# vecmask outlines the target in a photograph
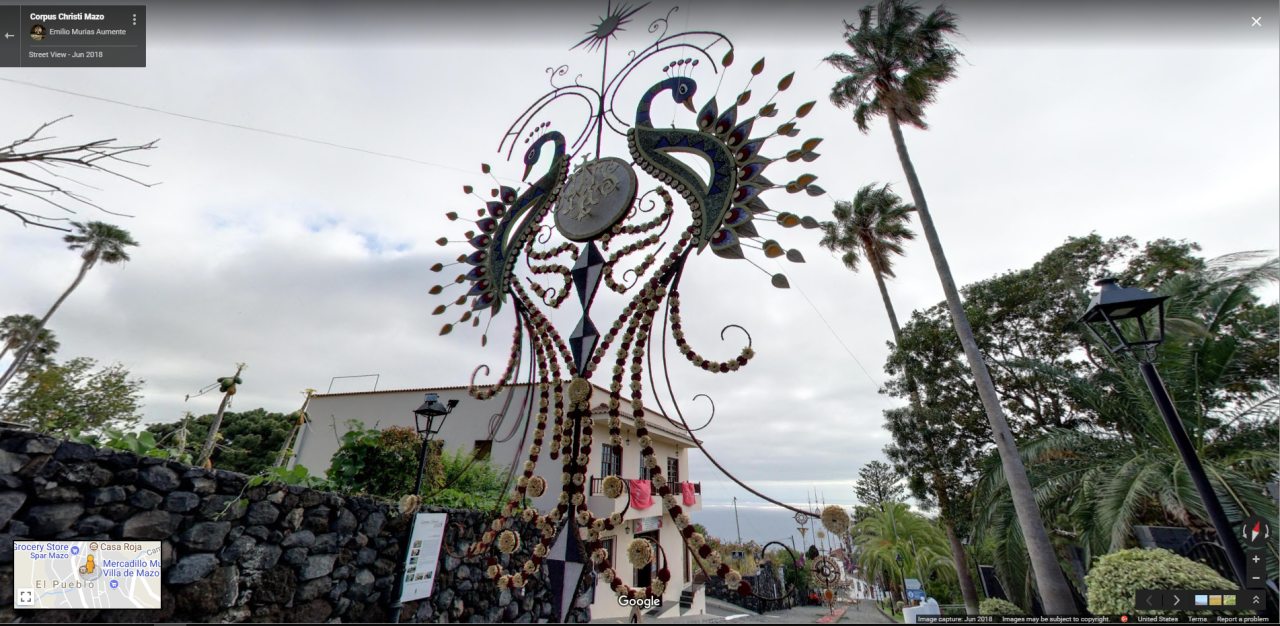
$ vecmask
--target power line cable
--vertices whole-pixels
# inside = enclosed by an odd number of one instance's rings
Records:
[[[796,288],[810,305],[821,320],[822,320],[833,336],[853,359],[869,380],[879,388],[880,385],[869,373],[854,354],[841,339],[834,329],[825,318],[816,306],[800,287],[798,283],[787,276],[789,282]],[[785,275],[787,274],[782,268],[781,264],[775,261],[778,266],[780,271]]]
[[[98,96],[91,95],[13,79],[0,77],[0,81],[113,104],[175,117],[254,132],[357,152],[369,155],[378,156],[473,175],[475,172],[403,156],[387,153],[276,131],[178,113],[148,106],[135,104]],[[508,178],[501,178],[509,182],[519,182]]]

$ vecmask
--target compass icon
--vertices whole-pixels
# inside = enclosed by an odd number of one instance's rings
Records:
[[[1244,544],[1251,548],[1260,548],[1265,546],[1271,537],[1271,528],[1269,523],[1261,516],[1256,515],[1246,518],[1239,526],[1240,538]]]

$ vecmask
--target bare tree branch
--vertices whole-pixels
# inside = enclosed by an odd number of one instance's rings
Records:
[[[57,136],[41,135],[53,125],[70,117],[69,115],[41,125],[31,134],[0,147],[0,196],[14,199],[9,202],[0,202],[0,212],[14,216],[24,225],[69,232],[55,223],[69,221],[62,213],[76,214],[75,205],[84,205],[111,215],[126,217],[133,216],[109,210],[92,202],[81,190],[101,191],[100,189],[75,178],[75,172],[84,171],[101,172],[146,187],[151,187],[159,183],[146,183],[113,169],[115,165],[149,166],[125,157],[130,153],[154,149],[158,140],[139,145],[120,145],[115,138],[55,147],[44,147]],[[16,206],[21,198],[43,206],[45,210]]]

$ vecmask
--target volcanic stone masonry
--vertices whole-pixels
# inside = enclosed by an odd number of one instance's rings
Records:
[[[23,431],[0,429],[0,621],[83,622],[386,622],[402,545],[410,523],[390,504],[277,483],[248,487],[250,477],[238,473],[192,467],[171,461],[50,438]],[[105,540],[105,539],[161,540],[164,581],[161,610],[60,610],[16,612],[13,606],[14,539]],[[550,620],[553,608],[544,572],[519,592],[501,591],[485,577],[483,559],[460,560],[446,553],[440,556],[432,598],[404,603],[403,622],[534,622]],[[493,516],[488,512],[433,508],[429,512],[447,512],[452,530],[445,534],[454,554],[460,554],[485,531]],[[516,520],[524,552],[537,543],[538,531]],[[583,597],[568,617],[570,622],[589,622],[589,597]],[[496,553],[505,567],[510,557]],[[528,553],[517,553],[518,563],[528,558]]]

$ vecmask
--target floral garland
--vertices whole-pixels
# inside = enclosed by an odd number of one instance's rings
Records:
[[[546,492],[546,480],[533,475],[543,446],[548,421],[554,416],[551,441],[547,443],[550,458],[562,462],[561,492],[556,506],[544,515],[529,507],[519,514],[543,535],[533,549],[533,555],[514,573],[508,574],[495,557],[488,558],[486,575],[502,589],[521,588],[538,571],[556,537],[558,523],[567,518],[587,529],[588,551],[593,567],[616,594],[630,598],[661,597],[672,575],[663,557],[655,579],[645,588],[631,588],[620,581],[601,542],[601,535],[620,526],[624,520],[619,512],[598,520],[586,507],[586,470],[590,461],[594,433],[590,421],[590,380],[613,343],[618,340],[608,400],[609,444],[621,446],[621,413],[623,382],[629,373],[630,409],[641,447],[642,459],[663,506],[664,513],[671,518],[687,547],[704,563],[703,570],[713,572],[746,596],[752,589],[695,530],[662,473],[645,420],[642,378],[645,353],[656,314],[668,298],[666,283],[672,279],[683,254],[702,230],[697,220],[682,233],[677,244],[602,337],[580,377],[576,377],[567,385],[570,397],[567,408],[559,356],[567,363],[574,362],[563,340],[518,283],[512,283],[513,294],[523,306],[540,377],[540,397],[534,441],[516,489],[491,528],[473,548],[473,554],[484,553],[496,540],[500,551],[509,555],[519,550],[519,536],[510,529],[510,520],[525,497],[538,497]],[[688,360],[708,372],[736,371],[755,355],[750,345],[735,359],[722,363],[709,361],[695,354],[685,341],[680,327],[678,291],[671,289],[669,305],[673,320],[673,335]],[[637,540],[630,561],[650,564],[657,556],[646,540]],[[602,481],[602,491],[609,498],[622,497],[626,487],[620,478],[611,476]],[[572,423],[584,420],[576,450],[573,445]],[[640,271],[657,262],[650,254]]]

